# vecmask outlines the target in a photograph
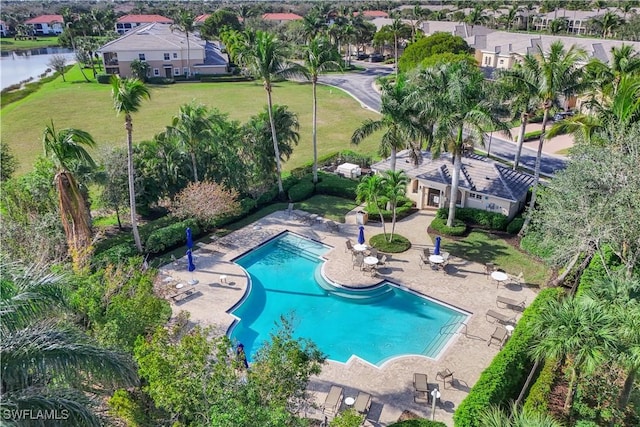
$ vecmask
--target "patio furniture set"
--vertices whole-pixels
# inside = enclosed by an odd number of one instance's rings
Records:
[[[328,393],[322,406],[323,413],[335,416],[343,409],[348,409],[353,408],[358,413],[364,416],[363,424],[367,416],[371,406],[372,400],[372,396],[368,393],[362,391],[358,392],[357,397],[345,396],[343,387],[332,385]]]
[[[346,240],[345,245],[346,251],[352,253],[352,269],[358,267],[360,270],[366,273],[370,273],[374,277],[378,268],[384,266],[390,259],[390,255],[380,254],[376,248],[372,248],[364,244],[359,244],[353,245],[350,240]]]
[[[448,264],[450,256],[449,252],[444,251],[440,251],[439,254],[432,254],[430,248],[424,248],[420,256],[420,265],[421,270],[425,266],[430,266],[430,268],[437,271],[441,270],[446,274],[446,268],[445,268]]]

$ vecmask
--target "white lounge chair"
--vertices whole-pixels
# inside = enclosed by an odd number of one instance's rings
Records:
[[[323,412],[335,415],[337,414],[343,399],[344,392],[343,388],[338,386],[332,385],[327,396],[326,395],[325,401],[322,407],[323,408]]]

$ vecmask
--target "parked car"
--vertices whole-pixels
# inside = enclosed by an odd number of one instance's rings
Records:
[[[384,55],[380,54],[372,54],[369,58],[369,62],[380,62],[384,61]]]
[[[365,53],[359,53],[355,55],[352,55],[358,60],[365,60],[369,58],[369,55]]]
[[[574,112],[572,111],[562,111],[555,113],[553,117],[553,121],[558,121],[562,120],[566,118],[574,115]]]

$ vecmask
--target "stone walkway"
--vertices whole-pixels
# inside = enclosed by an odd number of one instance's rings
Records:
[[[220,333],[226,333],[235,319],[229,312],[242,298],[247,289],[248,281],[245,271],[231,260],[282,232],[288,230],[334,247],[325,256],[324,274],[333,282],[353,286],[372,285],[387,279],[395,283],[471,313],[467,323],[451,340],[436,360],[417,356],[407,356],[389,360],[381,368],[352,357],[346,364],[330,361],[326,363],[320,376],[312,380],[309,390],[315,394],[318,407],[322,404],[332,384],[344,387],[345,396],[357,396],[358,391],[364,391],[373,395],[373,403],[365,426],[385,426],[397,421],[403,410],[409,410],[425,417],[431,417],[431,404],[414,402],[412,381],[414,372],[426,373],[431,387],[439,383],[441,402],[436,408],[435,419],[453,425],[452,414],[499,349],[496,344],[488,345],[487,341],[496,327],[484,316],[489,309],[520,317],[518,312],[496,306],[496,297],[500,295],[530,303],[535,297],[535,290],[528,287],[511,284],[497,286],[484,272],[484,266],[457,258],[451,258],[445,273],[420,267],[420,252],[433,244],[426,231],[434,213],[422,211],[396,224],[396,232],[410,239],[413,248],[402,254],[393,254],[391,260],[376,279],[353,268],[351,255],[345,252],[345,239],[357,240],[358,227],[355,223],[355,213],[346,216],[346,224],[340,224],[338,232],[330,232],[322,221],[318,221],[312,225],[303,224],[282,210],[263,218],[249,226],[206,244],[195,250],[197,268],[193,275],[186,270],[186,259],[180,259],[161,268],[157,286],[162,294],[168,296],[176,292],[176,283],[182,283],[191,292],[179,301],[171,301],[174,315],[183,310],[189,311],[191,322],[215,326]],[[455,380],[452,385],[436,381],[436,373],[446,367],[453,371]],[[382,232],[380,224],[370,223],[365,226],[365,236],[369,237]],[[320,419],[324,416],[319,409],[306,415]],[[191,279],[199,280],[197,285],[186,284]]]

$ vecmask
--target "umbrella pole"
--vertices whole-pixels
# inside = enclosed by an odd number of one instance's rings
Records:
[[[195,285],[199,283],[199,281],[198,280],[194,278],[193,274],[192,272],[191,278],[188,282],[189,285]]]

